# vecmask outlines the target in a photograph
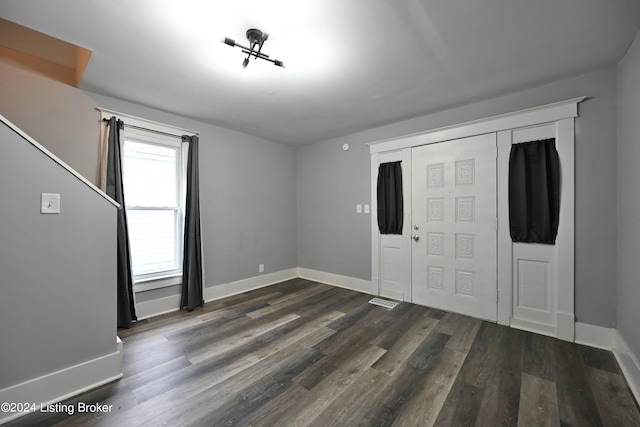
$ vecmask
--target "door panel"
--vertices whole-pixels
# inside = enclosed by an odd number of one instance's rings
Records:
[[[557,335],[557,270],[558,265],[557,256],[557,245],[550,245],[523,243],[512,243],[512,315],[511,324],[516,327],[520,327],[555,336]],[[514,130],[511,133],[511,143],[513,144],[550,138],[556,138],[557,130],[556,124],[546,125]]]
[[[413,242],[412,255],[412,302],[419,304],[464,314],[493,321],[497,320],[497,252],[496,227],[497,223],[496,196],[496,134],[489,134],[413,148],[412,156],[412,235],[419,239]]]
[[[379,161],[372,164],[372,170],[377,171],[380,163],[400,161],[402,168],[402,186],[404,205],[403,231],[401,235],[380,235],[377,224],[377,210],[372,210],[373,226],[372,234],[379,236],[379,248],[374,254],[374,270],[378,274],[372,276],[374,285],[373,294],[388,298],[404,301],[410,301],[411,263],[410,255],[411,247],[409,236],[411,227],[410,219],[411,193],[411,149],[379,154]],[[376,194],[377,179],[373,180],[372,194]]]

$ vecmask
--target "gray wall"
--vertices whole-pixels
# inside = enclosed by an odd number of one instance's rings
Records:
[[[0,389],[116,352],[116,259],[116,207],[1,123],[0,136],[3,152],[0,158],[0,193],[3,203],[0,213],[0,338]],[[61,214],[40,215],[40,196],[43,192],[61,194]]]
[[[95,109],[95,103],[77,89],[32,72],[17,65],[0,58],[0,113],[66,163],[94,184],[98,183],[99,145],[99,113]]]
[[[640,34],[639,32],[627,53],[618,66],[618,251],[617,312],[618,328],[635,355],[640,355],[640,334],[637,329],[640,324],[640,284],[636,270],[638,268],[637,243],[640,239],[640,192],[638,188],[640,181],[640,170],[638,166],[640,159]]]
[[[298,148],[297,166],[298,216],[298,265],[306,268],[369,280],[371,275],[371,215],[362,213],[356,213],[356,204],[371,204],[369,167],[370,159],[368,147],[362,143],[353,143],[348,151],[342,151],[342,142],[327,142]]]
[[[577,321],[612,328],[616,323],[615,289],[616,271],[616,144],[616,68],[608,68],[600,71],[512,93],[496,98],[463,106],[304,147],[298,148],[298,266],[370,280],[371,276],[369,215],[355,215],[355,203],[369,203],[371,199],[369,157],[367,143],[463,122],[581,96],[590,97],[579,106],[580,117],[576,121],[576,311]],[[353,148],[347,153],[342,152],[340,147],[346,142]]]
[[[0,113],[6,117],[91,181],[97,183],[99,156],[99,112],[95,110],[97,106],[200,132],[200,151],[201,207],[205,276],[206,287],[228,283],[258,275],[258,264],[265,264],[265,273],[297,267],[296,149],[289,146],[198,122],[168,113],[79,90],[52,80],[12,63],[0,60]],[[178,293],[181,288],[175,287],[140,293],[138,301],[147,301]]]

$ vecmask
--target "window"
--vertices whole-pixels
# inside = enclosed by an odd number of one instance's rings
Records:
[[[184,174],[185,169],[182,145],[180,139],[126,127],[121,135],[123,139],[122,158],[123,180],[134,281],[138,282],[181,275],[182,265],[182,244],[184,209]]]

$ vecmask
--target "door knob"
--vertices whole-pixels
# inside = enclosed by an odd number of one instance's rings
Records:
[[[412,236],[413,240],[417,242],[418,240],[419,242],[419,235],[415,234],[417,235],[414,235]]]
[[[420,228],[418,224],[416,224],[413,226],[414,230],[419,230],[419,228]]]

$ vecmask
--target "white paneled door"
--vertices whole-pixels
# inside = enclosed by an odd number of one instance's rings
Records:
[[[496,134],[488,134],[417,147],[412,149],[412,258],[412,302],[419,304],[493,321],[497,320],[497,261]]]

